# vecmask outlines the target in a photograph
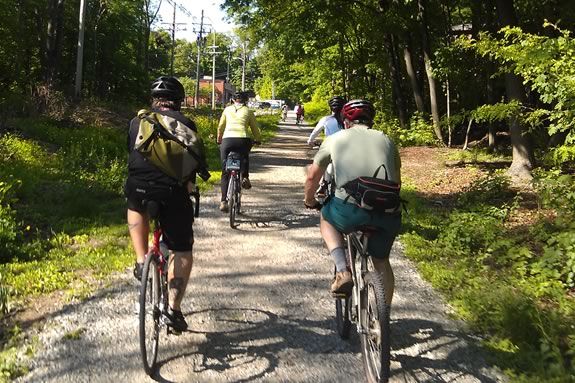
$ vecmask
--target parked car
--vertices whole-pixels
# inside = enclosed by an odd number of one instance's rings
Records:
[[[271,104],[268,102],[260,102],[259,104],[259,108],[262,109],[267,109],[271,108]]]

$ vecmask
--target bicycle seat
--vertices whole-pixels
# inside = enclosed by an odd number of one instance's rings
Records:
[[[145,204],[146,210],[151,220],[152,219],[157,219],[159,218],[160,208],[160,203],[156,201],[150,200],[151,201],[146,201]]]
[[[380,231],[380,229],[374,226],[365,225],[355,228],[356,233],[357,232],[360,232],[365,235],[369,237],[371,235],[379,231]]]

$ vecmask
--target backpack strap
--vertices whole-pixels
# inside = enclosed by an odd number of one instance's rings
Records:
[[[386,168],[384,164],[381,164],[376,170],[374,173],[373,178],[377,178],[377,174],[378,174],[380,169],[383,168],[385,171],[385,180],[388,180],[388,173]]]

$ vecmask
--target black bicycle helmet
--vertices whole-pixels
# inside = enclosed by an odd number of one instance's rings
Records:
[[[185,91],[183,86],[175,77],[167,76],[163,76],[158,78],[152,83],[151,90],[151,96],[154,98],[164,98],[169,100],[180,101],[184,99],[185,95]]]
[[[234,100],[237,100],[244,104],[247,103],[247,102],[249,98],[247,93],[242,91],[238,92],[236,92],[233,97]]]
[[[344,118],[353,121],[364,123],[371,125],[375,116],[375,110],[373,106],[370,102],[366,100],[356,99],[348,102],[344,105],[341,113]]]
[[[345,98],[341,96],[333,96],[328,102],[329,108],[333,111],[339,111],[342,109],[346,102]]]

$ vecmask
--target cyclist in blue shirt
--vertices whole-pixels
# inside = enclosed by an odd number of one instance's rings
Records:
[[[322,117],[319,121],[307,140],[308,145],[313,146],[316,138],[321,132],[323,129],[326,137],[331,135],[343,129],[344,128],[342,120],[340,114],[342,109],[346,102],[344,98],[340,96],[334,96],[327,102],[331,110],[331,114],[327,116]]]

